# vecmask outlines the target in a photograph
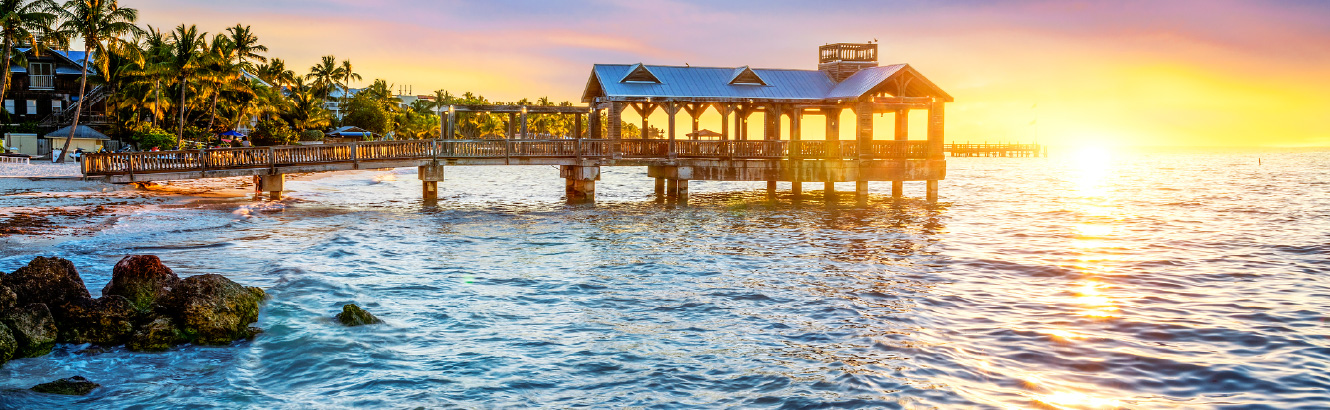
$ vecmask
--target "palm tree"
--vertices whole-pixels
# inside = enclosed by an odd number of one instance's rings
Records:
[[[98,55],[107,55],[108,48],[127,42],[120,37],[127,34],[136,34],[142,31],[134,23],[137,17],[137,9],[119,7],[116,0],[69,0],[57,11],[62,22],[57,31],[69,37],[83,37],[84,47],[84,60],[81,74],[79,98],[75,106],[74,119],[57,163],[63,163],[68,149],[77,128],[86,92],[88,65],[93,63],[90,57],[94,52]],[[106,58],[95,59],[100,72],[107,73]]]
[[[291,110],[291,115],[294,120],[292,124],[301,130],[318,129],[330,123],[328,112],[322,106],[322,101],[312,87],[300,78],[296,78],[290,90]]]
[[[279,87],[283,87],[288,86],[295,82],[296,77],[293,71],[287,69],[283,60],[279,58],[272,58],[267,64],[263,64],[256,66],[254,74],[270,84]]]
[[[214,39],[211,45],[206,47],[208,50],[203,57],[204,61],[202,73],[203,80],[209,84],[212,96],[209,112],[209,121],[207,130],[211,131],[215,121],[218,102],[223,91],[243,92],[244,88],[239,81],[242,77],[242,65],[243,58],[237,60],[234,56],[240,52],[228,36],[218,34]]]
[[[342,72],[345,81],[343,85],[344,89],[342,101],[343,105],[349,93],[350,87],[350,82],[353,80],[363,80],[360,74],[354,72],[351,62],[348,60],[343,60],[339,68]]]
[[[34,45],[34,53],[40,53],[41,47],[37,46],[38,41],[34,32],[43,34],[50,31],[56,17],[54,12],[58,5],[51,0],[0,0],[0,35],[3,39],[4,54],[0,56],[4,61],[2,70],[3,76],[0,80],[0,99],[6,92],[9,81],[11,57],[15,45],[25,43]],[[15,56],[21,64],[26,62],[21,52]]]
[[[151,125],[156,126],[161,116],[160,104],[161,100],[161,79],[170,75],[170,64],[173,46],[159,29],[149,25],[140,42],[140,47],[143,51],[144,61],[138,74],[142,79],[152,79],[152,90],[154,94]]]
[[[335,85],[343,78],[343,74],[336,61],[335,57],[331,55],[323,56],[320,63],[311,67],[310,73],[306,75],[306,79],[311,80],[311,87],[326,100],[330,95]]]
[[[168,65],[170,72],[176,77],[180,90],[180,102],[178,108],[178,146],[183,143],[185,96],[187,85],[187,80],[201,68],[204,57],[201,51],[205,45],[205,33],[198,32],[196,26],[192,25],[187,28],[184,24],[180,24],[171,35],[172,48]]]
[[[249,26],[238,25],[227,28],[237,63],[242,68],[248,70],[252,69],[246,60],[250,59],[261,62],[269,62],[265,56],[258,54],[258,52],[268,52],[268,47],[258,44],[258,39],[252,32]]]

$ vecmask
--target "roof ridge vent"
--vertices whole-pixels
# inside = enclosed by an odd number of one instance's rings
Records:
[[[653,83],[660,84],[661,82],[643,63],[638,63],[631,67],[629,71],[619,82],[622,83]]]
[[[730,85],[768,85],[763,79],[752,70],[749,66],[746,65],[741,67],[736,68],[729,82]]]

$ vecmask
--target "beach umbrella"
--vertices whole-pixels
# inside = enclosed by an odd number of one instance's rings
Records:
[[[237,137],[244,136],[244,134],[240,133],[235,130],[229,130],[218,135],[224,136]]]

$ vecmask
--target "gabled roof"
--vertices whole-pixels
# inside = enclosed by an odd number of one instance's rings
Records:
[[[627,82],[657,83],[658,85],[661,81],[648,69],[642,63],[638,63],[630,68],[623,78],[618,81],[622,83]]]
[[[821,100],[835,85],[823,72],[812,70],[749,69],[765,82],[767,86],[755,86],[748,84],[735,85],[730,83],[736,76],[736,67],[693,67],[642,65],[642,69],[651,73],[660,82],[621,82],[629,73],[638,69],[638,65],[596,64],[593,69],[582,99],[587,102],[598,96],[631,97],[659,97],[733,99],[794,99]]]
[[[733,85],[766,85],[768,84],[748,66],[744,66],[736,69],[728,84]]]
[[[110,138],[104,134],[97,131],[85,125],[79,125],[76,129],[74,137],[75,138],[109,140]],[[48,138],[61,138],[68,137],[70,133],[70,126],[65,126],[45,135]]]
[[[56,74],[81,74],[81,70],[86,60],[86,53],[82,51],[62,50],[55,50],[47,47],[42,54],[43,56],[50,55],[75,67],[75,69],[70,69],[66,67],[56,67]],[[10,73],[22,73],[27,72],[25,67],[15,65],[11,65]],[[28,53],[33,49],[30,47],[20,47],[15,49],[24,53]],[[90,74],[95,74],[95,69],[92,65],[88,67]]]
[[[907,64],[895,64],[886,66],[867,68],[858,71],[838,84],[827,96],[828,99],[853,99],[869,94],[884,92],[900,97],[936,97],[946,102],[952,102],[953,98],[924,77]]]
[[[907,64],[898,64],[862,69],[840,83],[833,82],[824,72],[818,70],[754,69],[747,67],[705,67],[644,65],[639,63],[630,65],[618,64],[596,64],[584,89],[583,102],[589,102],[598,97],[625,98],[689,98],[720,101],[733,100],[807,100],[811,102],[826,100],[850,100],[880,93],[901,97],[935,97],[947,102],[953,101],[952,97],[928,80]]]

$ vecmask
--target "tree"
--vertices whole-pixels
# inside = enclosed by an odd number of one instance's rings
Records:
[[[302,78],[296,78],[289,91],[290,95],[289,113],[292,120],[292,124],[299,129],[304,130],[317,129],[330,124],[330,116],[327,110],[322,107],[322,101],[310,86],[306,84]]]
[[[291,130],[286,122],[279,118],[269,118],[259,121],[254,131],[249,136],[255,146],[289,145],[297,141],[298,135]]]
[[[229,34],[229,39],[234,49],[234,56],[238,65],[243,69],[249,70],[253,68],[248,63],[247,59],[266,63],[269,60],[264,56],[257,53],[260,52],[268,52],[268,47],[258,44],[258,39],[252,32],[249,26],[238,24],[226,29]]]
[[[339,83],[343,76],[341,69],[337,64],[336,59],[333,55],[322,56],[321,62],[311,67],[310,73],[306,75],[306,79],[311,80],[311,85],[324,100],[328,99],[335,85]]]
[[[346,99],[350,92],[350,82],[353,80],[363,80],[360,74],[354,72],[351,62],[348,60],[343,60],[339,68],[345,80],[343,84],[343,95],[341,103],[344,104]]]
[[[182,23],[172,33],[171,40],[172,48],[168,68],[176,79],[180,88],[180,100],[178,108],[178,138],[183,138],[183,133],[185,122],[185,98],[188,79],[200,69],[204,62],[204,55],[200,52],[206,44],[204,39],[207,33],[200,33],[194,25],[186,26]]]
[[[362,92],[351,98],[343,109],[344,115],[341,124],[356,126],[380,135],[385,134],[392,129],[392,115],[381,103],[372,99],[368,93]]]
[[[65,141],[61,152],[67,152],[78,125],[86,94],[86,87],[89,61],[92,54],[107,55],[109,48],[127,43],[121,36],[129,34],[136,34],[142,31],[134,23],[137,17],[137,9],[119,7],[116,0],[69,0],[57,11],[62,22],[57,30],[61,35],[69,37],[79,37],[83,39],[85,60],[82,65],[79,98],[76,103],[73,123],[70,127],[70,132]],[[106,59],[96,59],[100,72],[107,73]],[[57,162],[62,164],[67,156],[61,155]]]
[[[42,48],[36,46],[38,42],[36,33],[43,34],[52,30],[51,26],[55,23],[56,16],[54,12],[59,6],[51,0],[0,0],[0,35],[3,39],[4,54],[0,58],[4,59],[2,71],[4,77],[0,79],[0,100],[5,94],[9,83],[11,56],[18,58],[20,63],[26,63],[21,52],[14,56],[14,45],[26,43],[34,45],[34,53],[40,53]]]

